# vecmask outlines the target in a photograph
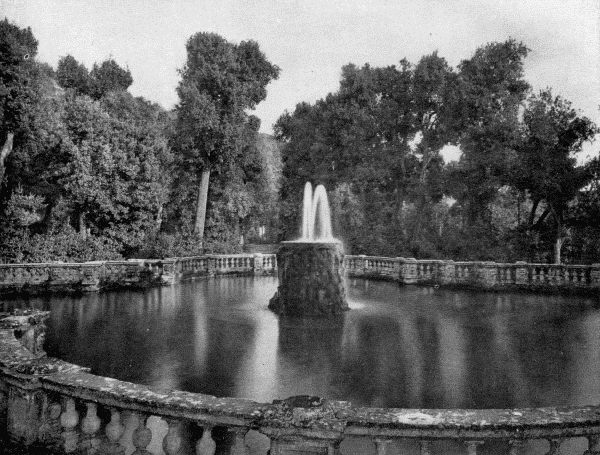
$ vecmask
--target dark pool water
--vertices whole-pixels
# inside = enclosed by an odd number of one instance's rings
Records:
[[[600,404],[600,304],[591,298],[455,291],[422,287],[400,287],[393,283],[348,280],[350,310],[339,320],[281,320],[266,308],[277,286],[276,278],[233,277],[198,280],[165,288],[92,294],[80,298],[56,297],[16,303],[51,309],[46,349],[50,355],[91,368],[94,373],[148,385],[265,401],[302,394],[348,400],[358,406],[429,408],[493,408]]]

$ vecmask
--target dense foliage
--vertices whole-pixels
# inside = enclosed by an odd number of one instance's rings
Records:
[[[279,76],[279,68],[270,63],[253,40],[234,44],[213,33],[196,33],[186,42],[187,57],[177,89],[179,104],[171,111],[128,92],[134,76],[111,57],[89,69],[70,55],[60,58],[55,69],[36,60],[37,42],[30,29],[22,29],[6,20],[0,23],[0,262],[61,261],[170,256],[239,251],[243,243],[291,239],[298,235],[302,189],[306,181],[327,186],[332,207],[335,235],[344,239],[348,252],[394,256],[512,261],[600,262],[600,161],[597,157],[583,164],[576,158],[585,143],[593,140],[599,129],[568,102],[548,89],[533,94],[522,70],[529,49],[514,40],[483,45],[454,69],[436,52],[413,63],[403,60],[396,66],[379,67],[347,65],[342,68],[339,89],[313,104],[299,103],[293,113],[285,112],[275,126],[276,138],[258,133],[260,121],[249,113],[266,97],[266,85]],[[445,163],[442,152],[446,146],[460,147],[460,161]]]
[[[240,201],[240,190],[249,179],[247,175],[255,159],[254,142],[260,123],[258,118],[248,115],[246,111],[251,110],[266,97],[266,85],[278,77],[279,69],[268,61],[255,41],[246,41],[236,45],[228,42],[218,35],[211,33],[197,33],[187,41],[187,61],[181,72],[182,79],[177,89],[180,101],[176,109],[177,119],[175,126],[175,145],[181,157],[178,168],[179,172],[191,174],[188,179],[197,190],[196,206],[192,231],[203,241],[211,176],[220,180],[224,179],[232,183],[222,197],[229,198],[225,204],[237,205],[238,214],[231,219],[237,231],[240,220],[246,218],[247,203]],[[223,213],[215,204],[212,209]]]
[[[258,137],[258,121],[244,112],[266,97],[264,86],[279,71],[265,60],[255,43],[249,42],[234,46],[214,34],[207,37],[229,51],[235,50],[235,57],[208,77],[197,64],[193,78],[189,64],[185,70],[182,85],[187,87],[204,75],[203,83],[221,78],[223,85],[212,89],[213,102],[227,92],[228,99],[214,118],[191,118],[186,100],[193,104],[203,101],[186,98],[174,112],[168,112],[158,105],[130,94],[127,90],[133,81],[130,71],[119,66],[113,58],[93,65],[91,72],[71,55],[59,59],[56,71],[35,59],[37,43],[31,32],[4,21],[0,25],[0,76],[2,83],[0,94],[0,140],[4,145],[0,171],[0,262],[62,261],[112,259],[124,257],[190,255],[210,251],[230,251],[239,247],[241,238],[256,230],[256,226],[273,222],[272,206],[278,190],[266,178],[278,178],[270,160],[277,157],[278,148]],[[213,172],[205,245],[193,233],[199,165],[208,162]],[[212,48],[197,49],[197,58],[213,58]],[[199,142],[196,134],[213,136],[213,142]],[[201,34],[190,39],[189,46],[202,42]],[[192,154],[186,144],[197,144]]]
[[[403,59],[399,65],[381,68],[344,66],[339,89],[313,104],[299,103],[294,112],[282,115],[276,125],[276,137],[283,142],[283,171],[281,237],[289,239],[298,235],[302,187],[306,181],[325,185],[329,190],[336,233],[352,253],[441,258],[511,261],[598,261],[596,231],[592,213],[596,213],[597,161],[583,165],[577,163],[576,154],[598,131],[596,126],[549,90],[533,95],[522,71],[528,50],[521,42],[509,41],[484,45],[454,70],[436,53],[424,57],[414,65]],[[451,144],[463,151],[458,162],[445,163],[440,151]]]

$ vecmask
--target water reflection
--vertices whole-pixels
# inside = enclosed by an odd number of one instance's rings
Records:
[[[593,404],[600,403],[600,307],[596,301],[582,298],[515,294],[489,294],[414,287],[399,287],[391,283],[351,280],[348,291],[351,309],[340,319],[327,321],[280,319],[266,308],[277,286],[276,277],[250,278],[239,277],[196,281],[165,288],[92,294],[80,298],[60,297],[13,302],[17,305],[52,309],[46,345],[49,354],[89,367],[98,374],[156,386],[266,401],[301,394],[315,394],[366,406],[446,408],[491,408]]]

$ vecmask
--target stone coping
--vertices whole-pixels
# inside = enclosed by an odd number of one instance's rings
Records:
[[[309,434],[313,437],[331,438],[346,435],[377,437],[408,437],[426,439],[520,439],[574,437],[600,434],[600,405],[579,406],[559,408],[487,409],[413,409],[354,407],[348,402],[327,400],[317,397],[297,397],[265,403],[239,398],[219,398],[214,396],[175,390],[167,390],[95,375],[83,368],[57,359],[37,357],[23,346],[14,335],[14,324],[4,324],[0,329],[0,380],[23,389],[37,389],[122,410],[134,411],[169,418],[186,419],[205,424],[256,429],[267,434]]]

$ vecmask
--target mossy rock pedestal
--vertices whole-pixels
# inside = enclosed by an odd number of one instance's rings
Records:
[[[282,243],[277,256],[279,283],[278,291],[269,303],[269,309],[281,315],[294,316],[321,317],[328,317],[340,314],[349,309],[346,299],[344,283],[343,249],[340,241],[326,242],[304,242],[295,241]]]

